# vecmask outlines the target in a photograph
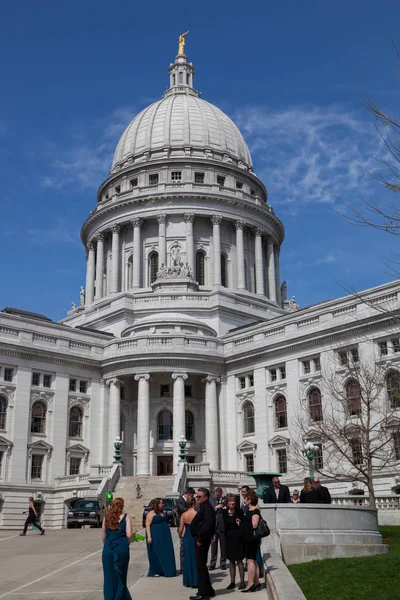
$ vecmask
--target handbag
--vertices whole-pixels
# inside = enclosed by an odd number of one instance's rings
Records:
[[[271,534],[270,529],[266,521],[260,516],[259,522],[257,526],[253,531],[253,533],[254,539],[258,540],[268,536]]]

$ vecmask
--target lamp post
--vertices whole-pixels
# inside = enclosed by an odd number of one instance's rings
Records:
[[[186,447],[187,441],[183,435],[181,435],[179,443],[179,462],[186,462]]]
[[[304,444],[303,452],[304,456],[308,459],[309,464],[309,468],[310,478],[313,479],[314,477],[314,468],[313,461],[316,448],[316,446],[310,442],[305,441],[305,446]]]
[[[118,435],[114,442],[114,464],[122,464],[121,455],[121,451],[122,441]]]

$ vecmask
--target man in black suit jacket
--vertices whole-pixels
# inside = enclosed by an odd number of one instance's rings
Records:
[[[319,492],[322,500],[322,503],[327,504],[331,504],[331,496],[329,491],[327,487],[320,485],[320,481],[318,476],[314,476],[314,483],[316,488]]]
[[[272,486],[268,488],[265,493],[263,498],[263,502],[267,504],[270,503],[291,503],[290,492],[288,486],[281,485],[279,477],[275,476],[272,479]]]
[[[216,595],[211,583],[207,563],[208,551],[215,532],[216,521],[215,516],[215,511],[209,501],[210,494],[208,488],[199,488],[196,498],[198,503],[199,509],[191,524],[191,533],[195,541],[195,557],[198,576],[198,594],[195,596],[190,596],[190,600],[208,600]]]
[[[177,499],[176,502],[176,506],[180,517],[184,512],[188,511],[187,510],[186,502],[191,496],[192,498],[195,494],[195,490],[191,487],[187,487],[184,494]]]
[[[220,545],[220,568],[225,571],[226,567],[226,548],[225,527],[225,523],[223,515],[223,492],[222,488],[218,487],[215,490],[215,498],[210,498],[210,504],[214,507],[216,518],[216,528],[214,537],[211,544],[211,556],[209,570],[214,570],[216,566],[218,549],[218,545]]]

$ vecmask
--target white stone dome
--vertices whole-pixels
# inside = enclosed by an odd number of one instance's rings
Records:
[[[249,150],[238,128],[232,120],[217,107],[200,98],[191,85],[181,85],[173,83],[162,99],[152,104],[139,113],[132,121],[123,134],[116,148],[112,166],[112,172],[133,164],[166,157],[175,158],[190,156],[194,158],[209,158],[235,164],[245,169],[252,170],[252,162]],[[186,69],[191,78],[194,71],[192,65],[184,60],[180,65],[176,63],[169,68]]]

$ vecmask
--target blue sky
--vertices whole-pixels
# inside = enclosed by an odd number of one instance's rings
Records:
[[[383,283],[393,278],[381,259],[396,259],[397,238],[373,230],[353,227],[331,210],[337,205],[334,195],[354,204],[361,197],[397,201],[368,175],[368,170],[379,173],[379,161],[385,154],[373,121],[362,105],[362,89],[395,115],[400,99],[399,81],[390,35],[399,40],[400,4],[394,0],[306,1],[295,0],[239,2],[235,0],[180,4],[155,1],[149,4],[123,0],[18,1],[0,3],[0,181],[2,281],[0,289],[0,307],[11,306],[44,313],[56,320],[64,317],[72,301],[79,301],[79,287],[85,282],[85,257],[79,234],[81,225],[95,205],[97,187],[107,175],[117,141],[134,114],[162,95],[168,84],[168,65],[175,58],[178,34],[189,29],[186,51],[196,68],[195,85],[205,99],[219,106],[237,122],[252,152],[255,170],[269,191],[269,200],[286,227],[286,238],[281,253],[281,274],[288,282],[288,292],[303,306],[346,294],[343,286],[360,290]]]

